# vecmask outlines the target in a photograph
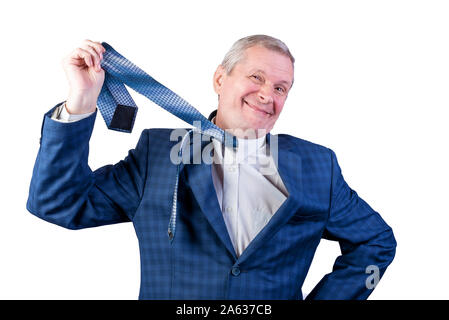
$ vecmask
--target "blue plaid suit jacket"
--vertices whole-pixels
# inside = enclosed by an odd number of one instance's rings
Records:
[[[336,260],[332,271],[319,282],[306,299],[366,299],[373,290],[367,287],[367,266],[374,265],[380,269],[380,277],[394,258],[396,243],[392,230],[375,211],[345,183],[333,150],[287,135],[278,135],[278,171],[289,193],[288,197],[266,226],[237,259],[222,216],[211,177],[211,164],[185,164],[180,174],[178,197],[178,214],[176,235],[173,242],[169,241],[167,231],[171,210],[176,167],[169,159],[171,147],[178,142],[169,140],[171,129],[148,129],[143,131],[135,149],[131,150],[125,159],[114,165],[108,165],[92,172],[88,165],[88,145],[97,113],[75,123],[61,123],[51,120],[52,109],[44,116],[40,146],[33,172],[27,205],[29,211],[42,219],[70,229],[76,229],[132,221],[139,241],[141,260],[141,278],[140,299],[302,299],[302,286],[318,244],[322,238],[339,241],[342,254]]]

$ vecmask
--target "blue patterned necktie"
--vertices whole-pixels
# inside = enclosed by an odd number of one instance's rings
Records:
[[[105,80],[97,102],[100,111],[109,129],[131,133],[137,111],[137,107],[134,101],[125,87],[124,84],[146,97],[169,112],[188,123],[195,126],[194,121],[199,121],[202,132],[223,141],[224,137],[224,131],[212,123],[205,117],[194,107],[171,90],[167,88],[117,52],[108,44],[104,42],[102,44],[106,50],[101,65],[105,72]]]
[[[104,42],[102,44],[106,50],[103,54],[103,58],[101,65],[105,72],[105,80],[97,102],[98,107],[109,129],[125,132],[131,132],[133,127],[137,111],[137,106],[124,85],[125,84],[132,89],[148,98],[153,102],[184,121],[196,127],[188,132],[183,138],[178,155],[182,160],[182,152],[185,139],[188,135],[195,130],[213,137],[226,144],[235,147],[237,142],[234,137],[212,123],[195,108],[171,90],[167,88],[117,52],[108,44]],[[177,203],[177,193],[180,168],[180,163],[177,169],[173,198],[172,209],[168,229],[168,238],[173,241],[176,229]]]

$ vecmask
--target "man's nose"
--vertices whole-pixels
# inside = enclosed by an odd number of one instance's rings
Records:
[[[267,85],[262,85],[264,86],[261,86],[258,93],[258,97],[260,102],[265,104],[272,103],[273,101],[272,92],[271,87]]]

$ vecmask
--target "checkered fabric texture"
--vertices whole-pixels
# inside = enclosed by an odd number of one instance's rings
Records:
[[[367,266],[378,266],[381,277],[395,256],[396,243],[392,230],[376,212],[352,190],[344,180],[334,152],[327,148],[287,135],[278,135],[278,171],[290,195],[272,218],[238,258],[235,253],[221,213],[212,180],[211,164],[185,164],[179,174],[177,234],[173,242],[167,238],[167,224],[171,216],[172,192],[175,182],[172,178],[178,168],[170,160],[170,151],[175,142],[169,140],[171,129],[144,129],[135,149],[130,150],[127,157],[114,165],[107,165],[92,172],[88,165],[89,141],[94,124],[96,113],[85,119],[72,123],[61,123],[50,119],[51,109],[44,117],[41,142],[32,177],[27,205],[27,209],[38,217],[66,228],[75,229],[132,221],[138,239],[141,258],[141,276],[140,299],[303,299],[302,286],[321,238],[338,241],[342,254],[337,257],[331,272],[323,277],[306,299],[366,299],[374,289],[367,285]],[[267,144],[275,137],[267,134]]]
[[[192,125],[197,127],[202,132],[216,138],[220,141],[224,141],[224,134],[223,130],[212,123],[205,117],[194,107],[175,93],[157,81],[141,69],[120,54],[108,44],[104,42],[102,44],[107,51],[103,54],[103,58],[101,65],[105,72],[105,80],[97,102],[100,111],[108,127],[115,130],[128,132],[132,130],[132,125],[129,131],[115,128],[111,128],[111,122],[116,109],[117,105],[129,106],[137,109],[136,105],[126,88],[124,84],[151,100],[153,102],[179,118]]]
[[[103,59],[101,65],[105,72],[105,80],[97,102],[98,107],[109,129],[126,132],[131,132],[137,111],[137,106],[126,88],[124,84],[128,86],[149,99],[153,102],[179,118],[192,125],[199,131],[210,136],[214,137],[220,141],[225,142],[231,141],[236,142],[236,139],[228,139],[228,133],[225,140],[225,132],[220,128],[216,126],[206,118],[194,107],[175,93],[157,81],[134,64],[120,54],[108,44],[103,42],[106,51],[103,55]],[[174,237],[176,232],[177,208],[177,199],[179,172],[179,166],[173,177],[175,183],[173,194],[171,216],[168,226],[168,235],[171,241]],[[116,114],[117,106],[131,107],[131,114],[121,116],[125,118],[132,117],[132,119],[124,120],[126,122],[123,127],[114,125],[113,119]],[[182,158],[182,144],[179,153],[179,157]]]

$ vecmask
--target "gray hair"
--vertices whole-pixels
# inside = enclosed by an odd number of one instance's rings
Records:
[[[244,51],[249,48],[258,45],[270,50],[272,50],[282,54],[290,58],[293,66],[295,61],[295,60],[285,43],[278,39],[270,36],[264,35],[253,35],[242,38],[235,42],[231,48],[226,54],[221,64],[229,75],[237,63],[241,61],[244,57]]]

